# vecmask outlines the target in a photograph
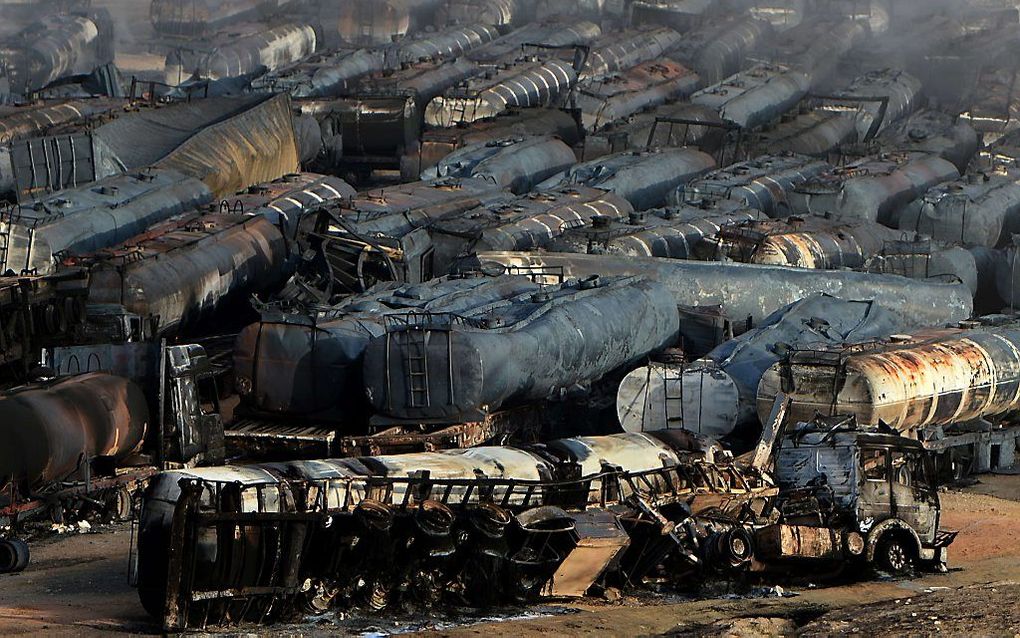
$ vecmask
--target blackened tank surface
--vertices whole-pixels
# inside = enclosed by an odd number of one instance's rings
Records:
[[[88,186],[58,192],[0,222],[0,228],[9,233],[7,248],[3,255],[2,271],[34,271],[43,274],[53,271],[58,253],[86,253],[113,245],[140,233],[154,224],[212,201],[212,193],[201,181],[172,170],[148,169],[143,171],[110,177]]]
[[[468,322],[453,315],[426,317],[423,321],[410,316],[390,324],[386,334],[373,339],[366,350],[364,368],[366,390],[373,408],[383,415],[402,420],[450,422],[469,421],[518,402],[555,399],[674,342],[680,317],[672,297],[662,284],[639,278],[589,278],[518,298]]]
[[[766,55],[771,61],[797,69],[809,77],[811,88],[816,88],[828,80],[835,72],[839,64],[848,53],[866,43],[870,34],[868,24],[862,19],[829,15],[825,10],[776,36],[766,46]]]
[[[520,56],[525,45],[540,45],[550,47],[562,47],[578,45],[587,45],[602,34],[602,30],[597,24],[587,21],[577,21],[569,23],[558,21],[534,22],[513,30],[502,37],[486,45],[469,52],[467,57],[479,63],[491,64],[510,63]]]
[[[351,0],[347,2],[334,4],[322,3],[320,14],[327,37],[337,36],[343,44],[358,47],[370,47],[383,45],[393,42],[423,29],[429,22],[432,16],[441,5],[441,0]]]
[[[603,79],[612,74],[661,57],[681,41],[681,34],[669,27],[631,30],[605,35],[594,42],[585,66],[580,75],[580,82],[597,81]]]
[[[979,135],[971,126],[942,111],[924,109],[885,130],[878,139],[878,143],[882,148],[907,152],[925,152],[935,154],[953,163],[962,175],[979,148]]]
[[[518,137],[496,140],[463,147],[447,156],[435,167],[422,172],[421,179],[425,180],[448,177],[455,178],[475,178],[492,182],[495,186],[520,194],[531,190],[544,180],[565,170],[576,162],[576,157],[572,149],[562,141],[551,136],[533,137]]]
[[[432,33],[402,42],[397,46],[396,55],[399,64],[409,64],[426,60],[435,61],[457,58],[472,50],[500,38],[500,31],[490,23],[483,22],[462,26],[456,26],[436,33]]]
[[[437,23],[457,25],[479,23],[494,26],[507,31],[513,26],[521,26],[530,18],[531,0],[447,0],[437,15]]]
[[[720,306],[724,315],[733,319],[735,328],[758,325],[771,313],[810,294],[823,293],[846,299],[869,299],[902,321],[931,326],[946,325],[967,319],[972,315],[973,303],[971,290],[954,278],[950,281],[939,278],[915,280],[900,276],[850,271],[825,271],[735,263],[559,253],[490,252],[478,254],[477,259],[485,270],[513,267],[525,273],[534,268],[561,269],[564,276],[581,278],[596,274],[611,276],[644,276],[663,282],[673,293],[676,305],[692,307]]]
[[[762,375],[790,349],[815,344],[837,344],[861,342],[918,327],[911,322],[905,323],[871,301],[846,300],[817,293],[782,308],[766,318],[759,327],[722,344],[700,359],[685,367],[654,364],[633,371],[622,381],[617,396],[617,411],[621,423],[626,431],[656,430],[679,427],[711,437],[725,437],[742,427],[758,426],[757,391]]]
[[[818,175],[792,189],[788,196],[794,214],[831,215],[836,218],[864,219],[894,226],[903,207],[937,184],[957,178],[960,174],[951,162],[929,153],[892,153],[865,159]]]
[[[542,183],[538,188],[545,189],[557,186],[580,185],[597,188],[612,192],[628,201],[638,211],[665,205],[668,194],[716,167],[715,160],[709,155],[694,148],[667,148],[639,152],[627,151],[576,165]]]
[[[0,436],[5,443],[0,448],[0,487],[9,485],[12,480],[32,488],[54,481],[83,479],[86,468],[81,461],[90,462],[98,457],[110,457],[119,462],[137,450],[143,440],[150,417],[148,405],[141,389],[130,380],[103,373],[90,373],[45,383],[20,387],[0,395]]]
[[[592,220],[592,224],[569,229],[548,247],[549,251],[558,252],[642,256],[679,259],[701,259],[701,244],[705,239],[714,237],[723,227],[746,221],[763,219],[764,215],[759,211],[733,205],[714,208],[672,207],[633,213],[622,219],[601,216]]]
[[[817,109],[793,116],[787,115],[773,128],[760,132],[754,143],[754,147],[764,153],[772,154],[793,153],[821,158],[825,158],[838,151],[842,145],[857,141],[857,132],[854,119],[842,113]]]
[[[670,55],[695,69],[707,85],[718,83],[742,70],[746,64],[748,54],[768,43],[774,35],[774,30],[768,22],[750,17],[739,17],[726,21],[712,20],[692,31],[686,32],[678,47],[670,51]]]
[[[899,220],[900,229],[922,233],[940,241],[971,246],[995,247],[1004,243],[1010,235],[1020,229],[1020,186],[1014,178],[1004,173],[979,174],[974,172],[966,178],[932,188],[905,208]]]
[[[524,276],[439,278],[420,284],[402,285],[394,283],[381,284],[369,292],[354,296],[326,312],[312,316],[268,313],[260,321],[245,328],[238,336],[234,350],[234,367],[245,406],[263,414],[292,417],[313,417],[354,424],[367,413],[368,407],[362,384],[362,356],[371,339],[384,334],[388,315],[412,313],[450,313],[467,317],[486,312],[490,306],[521,295],[539,292],[541,287]]]
[[[668,103],[653,108],[647,112],[637,113],[626,119],[589,134],[585,137],[584,158],[589,159],[627,150],[645,150],[649,148],[695,147],[707,152],[714,152],[722,146],[726,138],[727,125],[715,110],[706,106],[681,102],[673,104]]]
[[[837,91],[839,97],[844,98],[825,102],[820,108],[846,114],[854,121],[858,140],[864,141],[870,139],[897,121],[911,114],[917,106],[921,98],[922,84],[920,80],[904,71],[895,69],[877,69],[856,77],[848,86]],[[860,101],[866,98],[878,98],[886,100],[884,104],[870,101]]]
[[[181,36],[193,36],[202,34],[219,27],[259,17],[270,13],[282,4],[284,0],[152,0],[150,7],[150,18],[156,31],[163,34]]]
[[[762,156],[715,170],[676,189],[668,199],[671,204],[701,205],[706,202],[729,200],[760,210],[771,217],[786,216],[792,212],[789,199],[792,189],[831,169],[831,165],[824,161],[805,156],[784,154],[772,156]]]
[[[310,165],[324,171],[337,171],[348,165],[355,165],[361,162],[368,166],[399,165],[399,158],[408,148],[416,145],[421,129],[415,97],[404,95],[379,95],[375,96],[306,100],[299,103],[300,113],[314,119],[322,144],[322,150]]]
[[[383,51],[376,49],[360,49],[356,50],[337,50],[315,56],[301,63],[268,73],[252,82],[253,89],[258,91],[285,92],[296,98],[332,97],[346,94],[356,87],[359,80],[367,75],[383,72],[386,68],[386,59]]]
[[[794,107],[806,94],[810,86],[810,77],[801,71],[784,66],[762,63],[699,91],[691,96],[691,102],[712,108],[725,120],[745,129],[754,129],[777,119],[784,113]]]
[[[194,215],[153,229],[141,236],[92,257],[99,261],[91,270],[89,302],[95,304],[119,304],[132,313],[142,317],[152,317],[158,321],[157,331],[160,335],[177,334],[232,299],[237,300],[282,284],[287,271],[288,249],[281,231],[263,216],[215,215]]]
[[[292,241],[296,239],[299,227],[308,215],[320,207],[352,199],[357,190],[338,177],[305,172],[287,175],[277,180],[253,186],[229,198],[220,201],[219,211],[266,217],[271,223],[282,231],[287,239]]]

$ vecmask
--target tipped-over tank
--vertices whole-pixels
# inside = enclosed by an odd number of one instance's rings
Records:
[[[970,288],[954,279],[911,280],[901,276],[849,271],[822,271],[775,266],[634,257],[556,253],[488,252],[478,254],[477,259],[485,270],[512,267],[526,273],[531,269],[562,269],[564,276],[583,278],[598,273],[606,276],[638,275],[655,279],[668,286],[677,305],[692,307],[720,306],[724,316],[733,318],[735,328],[749,324],[752,328],[780,308],[812,294],[823,293],[846,299],[869,299],[902,321],[909,321],[916,325],[945,325],[971,317],[973,304]]]
[[[806,94],[810,86],[810,77],[804,73],[784,66],[763,63],[729,77],[692,95],[691,102],[712,108],[725,120],[745,129],[753,129],[779,118],[782,114],[795,106]]]
[[[660,58],[681,41],[682,37],[680,33],[668,27],[630,30],[601,37],[595,41],[584,68],[581,72],[579,78],[581,82],[598,81],[616,72],[625,70],[647,61]]]
[[[899,220],[900,229],[922,233],[940,241],[965,245],[993,247],[1000,245],[1013,232],[1020,230],[1020,186],[1013,177],[1003,173],[974,173],[960,180],[937,186],[931,189],[904,209]]]
[[[4,443],[0,448],[0,489],[14,482],[32,489],[51,482],[85,479],[88,464],[99,457],[108,457],[116,461],[124,460],[141,446],[150,417],[148,405],[141,389],[128,379],[96,372],[43,383],[24,386],[0,394],[0,434]]]
[[[744,427],[752,428],[758,424],[757,391],[762,375],[792,347],[801,347],[813,344],[841,344],[865,341],[917,326],[897,320],[888,312],[871,301],[851,301],[820,294],[809,296],[777,311],[764,320],[761,326],[722,344],[703,357],[686,366],[660,363],[651,363],[628,374],[621,383],[617,396],[617,412],[622,426],[629,432],[681,428],[712,437],[725,437]]]
[[[788,361],[776,364],[764,375],[758,389],[758,413],[767,416],[780,386],[792,400],[786,417],[795,421],[812,418],[818,413],[825,415],[854,415],[860,424],[874,426],[883,424],[905,435],[917,438],[928,428],[964,423],[972,420],[1015,412],[1020,406],[1016,389],[1020,383],[1020,331],[1013,328],[982,328],[953,330],[917,335],[895,335],[871,347],[830,352],[807,351],[794,353]]]
[[[589,44],[603,33],[598,24],[587,21],[576,21],[569,23],[561,21],[551,21],[549,22],[533,22],[511,31],[502,37],[467,54],[469,58],[477,62],[487,64],[508,64],[519,58],[525,45],[538,45],[546,47],[563,47]]]
[[[78,75],[87,75],[97,68],[113,62],[113,22],[104,10],[86,15],[71,14],[46,16],[20,32],[14,37],[0,41],[0,84],[4,86],[3,94],[25,94],[40,90],[59,80]]]
[[[639,112],[687,97],[701,86],[701,80],[697,73],[667,58],[658,58],[607,77],[600,81],[579,85],[573,98],[576,108],[580,109],[582,123],[585,129],[590,131],[599,130]]]
[[[643,151],[626,151],[573,166],[560,175],[552,177],[541,184],[538,188],[551,188],[555,186],[580,185],[598,188],[612,192],[628,201],[637,211],[665,205],[669,193],[714,168],[716,162],[710,155],[692,148],[668,148]]]
[[[847,86],[836,91],[839,99],[823,103],[822,109],[843,113],[854,121],[858,140],[864,141],[872,138],[887,128],[893,123],[907,116],[917,107],[922,87],[921,81],[904,71],[893,69],[881,69],[868,72],[856,78]],[[875,98],[884,99],[885,103],[869,101],[866,98]]]
[[[372,339],[365,353],[364,371],[366,391],[373,408],[380,414],[398,420],[456,422],[475,420],[491,412],[523,402],[555,399],[674,342],[679,324],[678,309],[667,288],[660,283],[639,278],[602,278],[594,276],[535,293],[523,295],[492,309],[491,313],[468,320],[451,315],[393,317],[385,335]]]
[[[764,153],[772,154],[793,153],[826,159],[830,154],[838,151],[842,145],[853,142],[858,138],[854,120],[844,113],[818,109],[796,114],[785,114],[776,126],[760,132],[754,142],[754,148]]]
[[[346,45],[361,47],[381,46],[397,40],[422,29],[429,23],[434,13],[442,4],[441,0],[349,0],[342,3],[331,4],[325,3],[321,5],[320,16],[328,36],[336,36]]]
[[[522,136],[479,143],[461,148],[446,156],[434,167],[423,172],[420,179],[427,180],[443,177],[460,178],[475,178],[491,182],[497,187],[507,189],[516,194],[528,192],[541,182],[573,165],[576,160],[573,150],[562,141],[551,136],[526,137]]]
[[[962,175],[979,147],[979,134],[969,125],[944,112],[928,109],[924,109],[885,130],[877,140],[878,145],[885,149],[907,152],[920,152],[933,153],[953,163]]]

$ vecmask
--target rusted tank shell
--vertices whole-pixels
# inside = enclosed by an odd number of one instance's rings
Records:
[[[0,228],[9,235],[0,270],[29,271],[45,274],[53,272],[57,253],[79,253],[91,252],[123,241],[166,219],[212,201],[213,195],[201,181],[172,170],[151,169],[146,171],[110,177],[88,186],[59,192],[0,222]]]
[[[141,389],[128,379],[103,373],[91,373],[42,384],[25,386],[0,394],[0,436],[5,443],[0,448],[0,489],[14,481],[31,488],[58,481],[84,479],[87,463],[98,457],[109,457],[119,462],[138,450],[145,435],[150,416],[147,402]]]
[[[876,135],[897,121],[909,115],[916,108],[921,96],[922,84],[920,80],[904,71],[893,69],[881,69],[868,72],[856,78],[845,88],[839,89],[838,94],[850,99],[826,102],[819,108],[844,113],[854,119],[858,140],[865,140]],[[876,102],[855,102],[853,98],[876,98],[886,98],[884,114],[879,118],[883,106]]]
[[[426,313],[450,313],[466,317],[486,312],[491,305],[521,295],[539,292],[541,287],[524,276],[441,278],[418,284],[382,284],[370,292],[351,297],[322,316],[312,317],[270,313],[241,331],[235,343],[233,357],[235,374],[246,406],[263,413],[296,417],[316,415],[320,418],[350,420],[367,412],[367,400],[364,395],[361,372],[362,356],[370,340],[385,333],[386,316],[416,311]]]
[[[213,80],[246,76],[262,71],[272,71],[295,63],[315,53],[319,45],[319,37],[314,26],[309,24],[286,24],[236,40],[211,52],[173,51],[166,58],[165,81],[173,87],[195,77]]]
[[[485,269],[509,266],[526,269],[535,267],[563,269],[564,276],[582,278],[597,274],[606,276],[639,275],[663,282],[671,291],[677,305],[692,307],[720,306],[725,316],[732,318],[739,329],[740,322],[758,325],[766,317],[780,308],[812,294],[822,293],[845,299],[870,299],[902,321],[918,325],[943,325],[964,320],[971,316],[973,305],[971,292],[963,283],[938,279],[914,280],[898,276],[848,271],[821,271],[775,266],[601,255],[588,255],[557,253],[485,252],[477,254],[477,259]]]
[[[709,155],[693,148],[676,148],[672,149],[658,149],[641,152],[627,151],[576,165],[542,183],[539,188],[551,188],[555,186],[582,185],[598,188],[612,192],[625,199],[638,211],[665,205],[667,197],[671,192],[715,167],[715,160]]]
[[[817,176],[793,189],[788,196],[792,209],[795,214],[831,215],[836,218],[862,219],[894,226],[902,208],[937,184],[957,178],[959,174],[955,166],[941,157],[926,153],[894,153],[860,161]]]
[[[743,428],[753,429],[758,423],[757,392],[762,375],[790,348],[824,344],[840,345],[870,340],[918,326],[893,319],[889,312],[870,301],[850,301],[823,295],[811,295],[777,311],[764,320],[761,326],[715,348],[704,357],[687,366],[653,363],[631,372],[621,382],[617,395],[617,414],[624,429],[633,432],[681,427],[714,438],[728,436]]]
[[[380,46],[393,42],[426,26],[434,13],[441,4],[441,0],[350,0],[333,6],[323,5],[321,14],[325,28],[338,36],[343,44],[360,47]]]
[[[581,82],[597,81],[615,73],[661,57],[680,42],[682,35],[671,28],[656,28],[650,29],[626,31],[596,40],[584,68],[578,77]]]
[[[956,424],[1016,411],[1020,405],[1016,388],[1020,383],[1020,331],[1004,328],[975,328],[913,339],[906,335],[902,343],[893,342],[870,351],[844,354],[842,366],[814,364],[808,356],[790,361],[787,393],[793,400],[787,415],[791,420],[804,420],[820,414],[854,415],[861,425],[877,426],[883,423],[905,435],[916,437],[925,428]],[[766,372],[759,386],[758,416],[766,415],[779,388],[782,363]]]
[[[760,211],[733,206],[731,211],[723,207],[717,209],[671,208],[651,210],[630,215],[626,219],[598,218],[591,225],[569,230],[547,248],[551,251],[558,252],[639,256],[678,259],[697,259],[696,249],[702,241],[713,236],[724,226],[745,221],[761,219],[765,217]]]
[[[579,86],[574,97],[575,106],[581,110],[582,123],[586,130],[598,130],[638,112],[647,110],[690,95],[702,84],[699,76],[683,66],[665,58],[660,58],[654,61],[641,64],[600,81]]]
[[[810,157],[795,155],[779,155],[775,156],[763,156],[715,170],[676,189],[668,199],[671,204],[681,205],[685,204],[700,205],[704,202],[730,200],[760,210],[770,217],[786,216],[791,213],[790,193],[800,185],[831,169],[829,163]]]
[[[979,148],[979,134],[965,122],[958,121],[949,114],[938,111],[926,109],[918,112],[883,132],[878,141],[880,147],[905,152],[925,152],[935,154],[953,163],[962,175]]]
[[[23,94],[37,91],[61,79],[91,73],[95,68],[113,62],[113,23],[106,11],[99,11],[84,15],[48,15],[22,31],[15,37],[0,43],[0,59],[4,63],[0,78],[7,87],[6,93]]]
[[[483,414],[515,403],[557,398],[570,389],[593,382],[609,372],[647,356],[651,352],[669,345],[676,337],[679,320],[677,307],[664,285],[639,278],[591,279],[584,282],[563,283],[559,289],[548,289],[543,296],[529,296],[495,309],[480,323],[462,323],[449,318],[406,330],[391,331],[370,341],[364,360],[365,389],[375,411],[397,419],[453,421],[472,420]],[[423,357],[426,387],[421,385],[422,377],[410,376],[421,372],[410,357]]]
[[[469,58],[477,62],[489,64],[509,63],[521,57],[523,45],[540,45],[550,47],[564,47],[589,44],[601,35],[602,31],[598,24],[588,21],[575,21],[571,22],[552,21],[531,23],[512,31],[500,38],[467,54]]]
[[[493,41],[500,37],[500,31],[489,23],[476,23],[465,26],[456,27],[404,42],[398,45],[396,57],[400,63],[407,64],[427,60],[435,61],[460,57],[471,50]]]
[[[300,173],[286,176],[272,182],[256,185],[233,197],[222,201],[230,211],[248,215],[265,217],[291,241],[296,239],[299,227],[308,214],[323,206],[352,199],[356,194],[356,190],[341,178],[310,173]]]
[[[462,147],[441,160],[437,166],[422,173],[421,180],[428,180],[442,177],[475,178],[492,182],[497,187],[506,189],[516,194],[527,192],[544,180],[563,171],[575,163],[576,157],[572,149],[560,140],[550,136],[526,138],[522,137],[498,140]]]
[[[154,28],[157,32],[170,35],[198,35],[219,27],[251,19],[272,11],[282,4],[282,0],[152,0],[150,7],[150,17]]]
[[[900,229],[922,233],[940,241],[965,245],[993,247],[1000,245],[1006,237],[1004,230],[1020,230],[1020,184],[1005,174],[994,173],[985,175],[973,174],[964,179],[932,188],[905,208],[899,220]]]
[[[758,64],[750,69],[736,74],[714,85],[708,87],[692,95],[691,102],[715,109],[723,119],[746,129],[756,128],[774,120],[797,104],[806,94],[810,86],[810,77],[800,71],[778,65]]]
[[[178,333],[209,314],[229,299],[241,299],[279,284],[285,279],[288,253],[286,242],[280,231],[266,218],[216,214],[193,216],[152,229],[144,235],[97,255],[100,260],[90,271],[89,302],[95,304],[115,304],[138,316],[158,318],[158,334],[165,335]]]
[[[496,202],[437,225],[433,233],[451,233],[455,249],[438,251],[449,255],[441,262],[450,263],[466,249],[474,251],[487,250],[530,250],[545,247],[569,228],[591,225],[596,218],[624,219],[634,211],[627,201],[614,193],[596,188],[570,185],[544,189],[512,200]],[[465,242],[464,237],[473,237],[473,241]]]
[[[566,95],[575,86],[577,79],[576,71],[570,63],[559,59],[551,59],[544,62],[528,63],[517,65],[498,71],[492,79],[479,80],[477,85],[469,83],[468,96],[450,94],[434,98],[425,108],[423,121],[430,126],[449,127],[497,116],[511,108],[522,108],[550,106]]]
[[[770,154],[793,153],[821,158],[825,158],[837,151],[841,145],[857,141],[857,131],[854,120],[843,113],[820,110],[813,110],[781,122],[775,127],[761,132],[756,144],[765,152]]]

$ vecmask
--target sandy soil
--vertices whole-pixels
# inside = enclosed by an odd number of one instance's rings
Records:
[[[555,608],[531,610],[539,616],[449,627],[432,619],[378,619],[345,623],[343,627],[321,624],[263,630],[262,635],[356,634],[370,628],[381,633],[416,627],[444,627],[424,632],[433,636],[513,636],[521,638],[560,634],[707,636],[818,635],[842,634],[881,635],[1017,635],[1020,625],[1020,476],[993,476],[965,490],[943,493],[944,526],[961,532],[950,553],[952,571],[946,575],[926,574],[904,581],[881,580],[815,588],[803,582],[787,586],[798,595],[791,597],[745,597],[718,591],[711,597],[692,600],[652,595],[628,596],[614,603],[591,601],[584,604],[558,604]],[[141,608],[126,576],[131,527],[124,524],[101,529],[101,533],[49,536],[33,544],[33,564],[23,574],[0,576],[0,635],[100,635],[131,633],[153,634],[159,632]]]

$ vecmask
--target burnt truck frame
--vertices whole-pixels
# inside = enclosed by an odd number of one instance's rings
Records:
[[[854,417],[829,417],[795,425],[784,434],[775,451],[775,479],[780,489],[775,504],[778,521],[755,530],[757,569],[803,568],[805,562],[825,562],[856,567],[867,565],[895,574],[905,573],[916,567],[947,571],[947,548],[958,532],[939,529],[941,510],[934,454],[916,440],[859,426]],[[783,411],[784,398],[779,398],[774,412]]]

